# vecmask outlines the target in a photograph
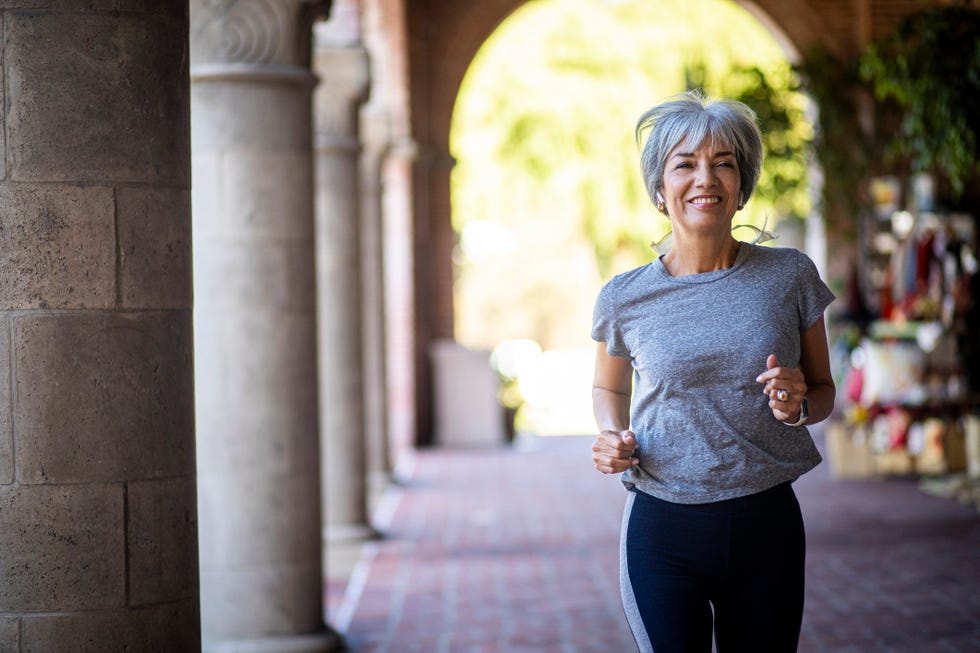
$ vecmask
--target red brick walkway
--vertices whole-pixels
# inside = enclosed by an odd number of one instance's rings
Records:
[[[350,649],[358,653],[600,653],[636,651],[620,608],[618,588],[618,539],[624,494],[617,477],[602,476],[591,467],[587,438],[543,438],[531,440],[528,451],[420,451],[411,480],[388,496],[387,538],[367,545],[343,596],[334,589],[329,598],[331,624],[344,631]],[[975,510],[923,494],[908,480],[844,482],[830,480],[825,464],[796,483],[808,528],[808,591],[800,653],[913,653],[980,652],[980,518]]]

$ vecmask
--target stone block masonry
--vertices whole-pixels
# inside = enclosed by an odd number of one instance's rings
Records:
[[[1,0],[0,15],[4,37],[0,50],[0,154],[0,465],[0,651],[200,650],[191,301],[188,10],[182,3],[149,3],[139,0],[26,2]]]

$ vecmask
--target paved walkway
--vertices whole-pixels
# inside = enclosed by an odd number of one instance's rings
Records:
[[[518,450],[470,451],[427,450],[419,453],[410,480],[387,495],[379,512],[387,538],[365,545],[349,582],[327,588],[331,624],[344,632],[350,650],[360,653],[603,653],[636,651],[620,608],[617,577],[618,538],[624,494],[617,477],[602,476],[591,467],[588,438],[536,438]],[[911,480],[831,481],[825,463],[796,483],[808,528],[808,589],[800,653],[977,653],[980,649],[980,517],[974,509],[923,494]]]

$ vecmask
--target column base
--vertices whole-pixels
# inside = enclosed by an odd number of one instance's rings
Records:
[[[329,525],[323,529],[323,538],[326,543],[334,543],[357,542],[371,540],[380,538],[380,533],[368,524],[340,524],[338,525]]]
[[[391,473],[378,471],[379,472],[373,472],[368,475],[367,485],[368,491],[368,500],[371,514],[374,515],[377,506],[390,486],[394,484],[394,480]]]
[[[344,643],[340,635],[329,629],[319,633],[289,636],[256,638],[203,642],[202,653],[335,653],[344,650]]]

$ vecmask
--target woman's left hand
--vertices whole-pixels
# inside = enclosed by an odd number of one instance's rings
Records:
[[[766,362],[767,370],[757,377],[755,381],[765,384],[763,392],[769,397],[769,406],[772,410],[774,417],[779,421],[790,424],[796,423],[800,416],[802,399],[806,396],[808,388],[803,374],[798,368],[781,367],[775,355],[770,354]]]

